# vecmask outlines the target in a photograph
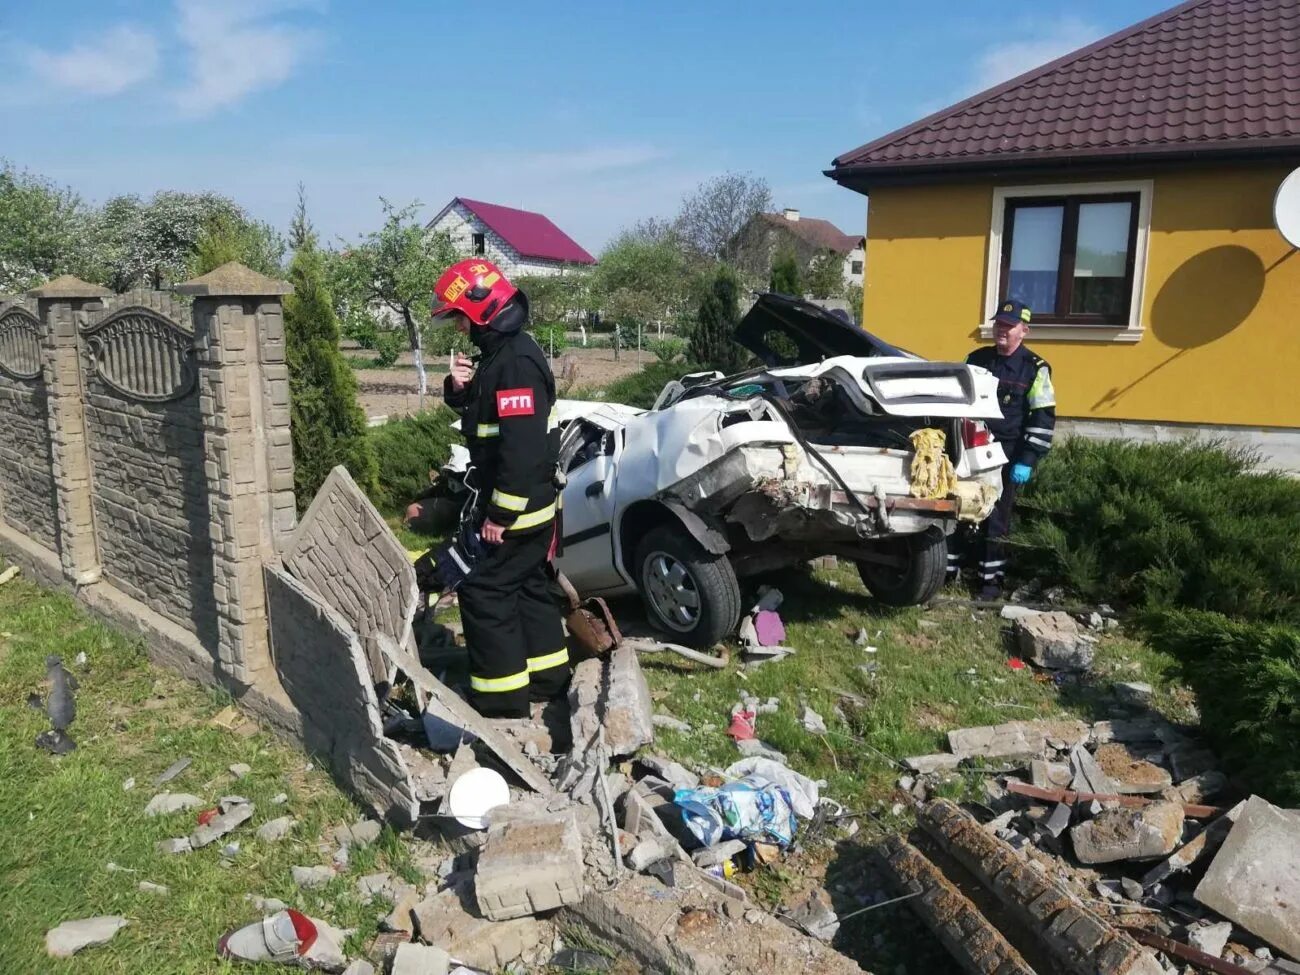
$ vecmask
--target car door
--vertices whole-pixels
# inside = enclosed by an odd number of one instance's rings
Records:
[[[580,592],[595,592],[625,585],[613,562],[612,521],[615,505],[614,474],[622,444],[621,431],[603,428],[584,420],[577,420],[584,425],[584,446],[575,457],[568,470],[563,505],[563,551],[558,565]]]

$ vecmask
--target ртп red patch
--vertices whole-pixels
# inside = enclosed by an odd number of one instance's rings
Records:
[[[497,408],[499,418],[505,418],[515,416],[526,416],[534,414],[534,395],[532,390],[528,388],[501,390],[497,392]]]

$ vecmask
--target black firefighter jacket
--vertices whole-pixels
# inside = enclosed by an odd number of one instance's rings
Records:
[[[555,475],[560,440],[554,378],[544,354],[532,336],[522,330],[508,335],[487,331],[475,336],[483,352],[470,385],[458,393],[453,391],[450,376],[443,385],[447,404],[458,412],[474,470],[471,486],[479,492],[478,512],[507,530],[507,536],[532,533],[552,524],[558,508]]]

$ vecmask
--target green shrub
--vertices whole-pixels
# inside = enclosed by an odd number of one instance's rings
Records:
[[[376,355],[376,366],[385,367],[395,364],[408,345],[408,337],[403,333],[397,330],[379,332],[375,347]]]
[[[332,468],[343,464],[363,491],[376,488],[377,463],[367,436],[366,418],[357,400],[357,379],[339,351],[339,327],[325,278],[323,257],[311,238],[298,247],[288,273],[295,290],[284,300],[285,355],[289,374],[291,434],[294,462],[294,490],[298,511],[305,511]]]
[[[708,282],[700,302],[697,321],[690,335],[690,359],[727,374],[740,371],[750,359],[750,354],[733,340],[740,319],[739,304],[740,282],[734,270],[721,264]]]
[[[529,330],[543,350],[549,355],[557,355],[564,351],[568,343],[567,333],[563,324],[556,323],[554,324],[537,324],[530,326]]]
[[[1018,506],[1021,521],[1015,539],[1025,549],[1016,566],[1046,581],[1065,583],[1088,599],[1159,609],[1208,609],[1245,620],[1300,624],[1300,481],[1274,474],[1251,473],[1256,459],[1248,452],[1195,443],[1135,444],[1115,441],[1095,442],[1075,438],[1062,441],[1043,463]]]
[[[1181,673],[1197,694],[1204,729],[1223,763],[1271,801],[1284,806],[1300,806],[1300,714],[1300,628],[1230,620],[1220,614],[1198,611],[1166,611],[1147,614],[1142,622],[1152,644],[1176,657]]]
[[[448,459],[451,444],[460,442],[459,435],[450,426],[458,418],[450,409],[442,406],[435,410],[392,421],[369,430],[370,440],[378,460],[377,488],[369,495],[380,511],[399,512],[429,486],[429,470],[439,468]]]
[[[660,363],[671,363],[686,353],[688,344],[685,340],[674,337],[670,337],[659,340],[651,341],[648,345],[649,349]]]
[[[647,365],[637,372],[620,378],[605,387],[600,398],[607,402],[619,403],[649,410],[667,383],[693,372],[702,371],[699,367],[677,363],[654,362]]]
[[[426,327],[423,333],[424,349],[427,357],[448,357],[454,352],[472,354],[473,346],[467,334],[462,333],[452,324],[435,324]]]

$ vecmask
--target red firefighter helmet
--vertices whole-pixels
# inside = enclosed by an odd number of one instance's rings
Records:
[[[435,283],[433,317],[460,311],[475,325],[486,327],[494,317],[518,292],[494,263],[480,257],[463,260],[451,265]]]

